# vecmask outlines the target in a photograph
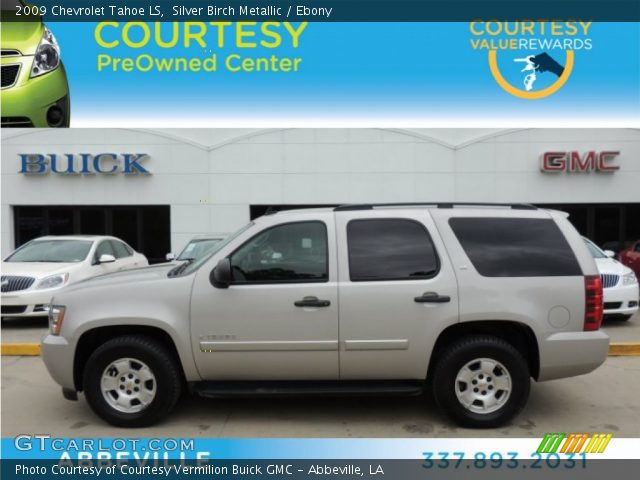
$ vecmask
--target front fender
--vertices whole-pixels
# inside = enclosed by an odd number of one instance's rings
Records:
[[[68,343],[69,347],[76,353],[80,339],[87,333],[97,328],[114,327],[131,327],[132,331],[137,326],[158,328],[163,331],[171,338],[178,354],[187,381],[195,381],[200,379],[196,368],[190,341],[190,295],[193,282],[193,276],[166,278],[136,283],[110,284],[64,292],[54,298],[54,303],[66,306],[66,311],[60,334]]]

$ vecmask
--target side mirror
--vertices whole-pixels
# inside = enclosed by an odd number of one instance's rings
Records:
[[[615,252],[611,250],[604,250],[603,253],[609,258],[614,258],[615,256]]]
[[[231,264],[229,258],[223,258],[218,262],[216,267],[211,271],[210,276],[210,282],[215,288],[224,289],[228,288],[232,281],[232,277]]]
[[[176,258],[174,253],[167,253],[165,259],[166,257],[166,260],[170,262],[170,261],[174,261],[175,259]]]
[[[112,255],[108,254],[104,254],[100,256],[97,263],[99,264],[112,263],[116,261],[116,258]]]

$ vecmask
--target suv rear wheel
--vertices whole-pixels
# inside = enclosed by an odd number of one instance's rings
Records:
[[[83,378],[85,396],[90,406],[101,418],[114,425],[122,427],[142,427],[155,423],[168,414],[175,405],[180,395],[182,382],[180,373],[173,355],[163,344],[147,337],[136,335],[129,335],[112,339],[97,348],[87,361]]]
[[[477,428],[494,428],[506,423],[519,413],[526,403],[529,394],[530,380],[527,362],[513,346],[499,338],[483,335],[470,337],[458,341],[449,346],[438,361],[433,372],[433,387],[435,399],[440,407],[461,426]]]

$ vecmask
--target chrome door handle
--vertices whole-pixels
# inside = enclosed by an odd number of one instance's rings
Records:
[[[296,307],[326,307],[330,306],[330,300],[321,300],[316,297],[312,296],[307,296],[301,300],[293,302]]]

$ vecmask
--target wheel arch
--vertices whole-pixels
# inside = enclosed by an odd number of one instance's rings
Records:
[[[138,335],[153,339],[164,345],[173,356],[177,364],[184,383],[185,377],[184,367],[182,362],[174,340],[168,332],[158,327],[143,325],[113,325],[109,326],[98,327],[88,330],[82,334],[78,341],[74,357],[73,372],[74,383],[76,390],[83,391],[83,378],[84,368],[92,352],[96,350],[99,346],[114,338],[126,335]]]
[[[447,347],[456,341],[469,336],[478,335],[490,335],[501,339],[512,345],[523,354],[528,365],[531,378],[538,379],[540,363],[538,343],[534,332],[528,325],[514,321],[489,320],[458,323],[450,326],[440,333],[432,351],[428,367],[427,379],[430,378],[439,357]]]

